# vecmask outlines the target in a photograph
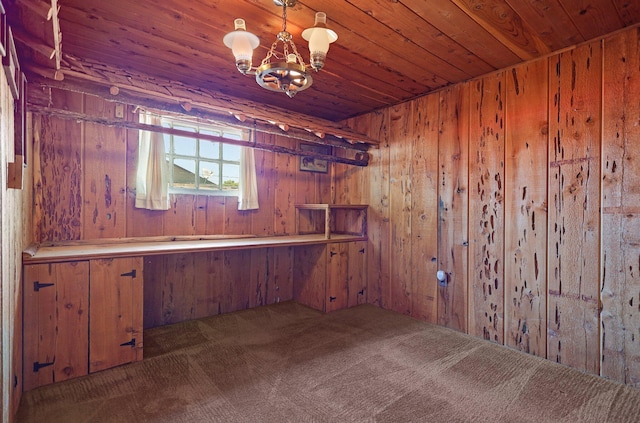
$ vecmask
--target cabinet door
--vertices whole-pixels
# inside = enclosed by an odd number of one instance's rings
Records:
[[[328,245],[329,252],[327,259],[326,308],[325,312],[329,312],[346,308],[348,303],[348,294],[349,246],[350,243],[333,243]]]
[[[366,291],[367,285],[367,241],[361,241],[348,243],[349,248],[348,257],[348,295],[347,306],[350,307],[367,302],[367,295]]]
[[[93,372],[142,359],[143,333],[143,259],[139,258],[96,259],[90,261],[90,272],[91,276],[90,291],[90,326],[89,371]]]
[[[24,358],[23,385],[25,391],[44,385],[88,374],[88,344],[89,266],[87,260],[78,262],[29,265],[24,266],[24,283],[23,287],[24,305]]]

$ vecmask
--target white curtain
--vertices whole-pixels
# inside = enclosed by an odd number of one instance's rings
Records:
[[[135,207],[153,210],[168,210],[170,206],[168,191],[168,172],[163,138],[162,134],[148,131],[139,131],[138,164],[136,178],[136,192]],[[140,123],[160,126],[160,118],[140,111]]]
[[[257,181],[255,161],[254,152],[253,148],[247,147],[241,147],[240,168],[239,190],[238,205],[238,210],[251,210],[259,208],[258,199]]]

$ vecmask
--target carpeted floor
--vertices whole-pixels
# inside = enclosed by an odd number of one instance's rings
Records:
[[[324,315],[294,302],[279,304],[147,330],[145,334],[145,360],[70,381],[44,387],[25,393],[18,415],[18,423],[183,422],[461,422],[640,422],[640,391],[452,331],[367,305]]]

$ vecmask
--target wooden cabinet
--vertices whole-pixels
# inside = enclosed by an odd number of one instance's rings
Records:
[[[90,322],[89,371],[94,372],[123,364],[141,360],[143,343],[142,335],[143,329],[143,261],[141,257],[126,258],[90,260]]]
[[[84,261],[65,263],[40,264],[24,266],[24,358],[23,385],[25,391],[40,386],[88,374],[88,351],[89,263]]]
[[[329,312],[357,305],[366,302],[366,241],[337,243],[299,247],[294,248],[294,300],[313,308],[325,312]]]
[[[142,258],[117,258],[41,264],[24,265],[24,366],[23,377],[25,390],[48,384],[73,378],[118,365],[142,359]]]

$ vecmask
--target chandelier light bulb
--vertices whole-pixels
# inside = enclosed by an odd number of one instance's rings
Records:
[[[314,27],[306,29],[302,32],[302,37],[309,42],[310,58],[311,65],[315,71],[319,71],[324,65],[327,53],[331,43],[335,42],[338,37],[336,33],[326,27],[326,13],[322,12],[317,12],[315,16],[315,23]]]
[[[226,46],[231,49],[236,61],[236,66],[241,73],[245,74],[251,69],[252,63],[253,50],[258,47],[260,43],[258,37],[250,32],[246,31],[245,21],[239,18],[234,20],[235,31],[229,33],[224,36],[223,41]]]

